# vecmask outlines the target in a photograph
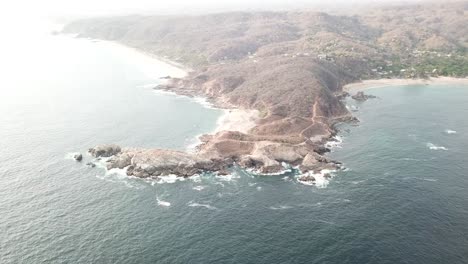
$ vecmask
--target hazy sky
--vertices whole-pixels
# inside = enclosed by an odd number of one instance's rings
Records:
[[[345,4],[364,4],[384,2],[414,2],[420,0],[313,0],[209,0],[168,0],[164,1],[160,0],[5,0],[0,6],[1,10],[0,15],[9,16],[22,14],[27,15],[34,15],[38,14],[45,15],[94,15],[117,14],[142,13],[193,13],[208,12],[228,10],[253,9],[283,9],[305,7],[316,7],[322,5],[329,7],[335,6],[339,7]]]

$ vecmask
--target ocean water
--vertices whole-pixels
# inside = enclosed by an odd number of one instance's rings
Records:
[[[116,143],[124,146],[157,147],[184,149],[194,143],[195,136],[212,130],[221,111],[207,108],[191,99],[153,92],[151,88],[162,76],[177,73],[175,69],[157,63],[129,50],[109,43],[60,36],[39,38],[29,50],[12,45],[1,63],[3,72],[0,99],[0,263],[425,263],[468,263],[468,121],[468,87],[436,86],[387,87],[368,91],[380,98],[362,103],[347,101],[360,110],[354,114],[362,121],[358,125],[340,124],[342,143],[335,147],[329,156],[343,162],[347,169],[337,173],[328,184],[318,187],[299,184],[292,174],[276,176],[257,176],[238,170],[225,177],[205,175],[180,181],[171,177],[159,182],[130,178],[118,172],[107,172],[101,168],[90,168],[84,165],[91,158],[85,154],[84,162],[78,163],[69,158],[69,152],[81,152],[98,143]]]

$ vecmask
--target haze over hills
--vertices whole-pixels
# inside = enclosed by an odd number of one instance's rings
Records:
[[[219,106],[259,110],[261,117],[256,126],[247,133],[233,132],[220,132],[213,136],[205,136],[199,154],[208,159],[199,162],[210,163],[203,168],[217,170],[235,161],[243,167],[259,169],[263,173],[277,172],[282,169],[281,162],[300,166],[302,171],[314,171],[328,167],[335,167],[334,163],[321,156],[326,151],[322,144],[337,132],[332,126],[338,121],[351,120],[352,116],[341,101],[343,85],[359,80],[399,77],[404,78],[426,78],[432,76],[466,77],[468,73],[468,27],[468,2],[453,2],[444,4],[433,3],[373,8],[358,12],[351,10],[345,13],[331,14],[310,11],[298,12],[235,12],[194,16],[136,16],[94,18],[75,21],[65,26],[64,33],[77,33],[81,36],[114,41],[190,66],[195,70],[183,79],[173,79],[171,84],[161,88],[187,95],[203,95]],[[131,162],[128,156],[113,164],[118,167],[128,166]],[[152,176],[140,168],[144,172],[136,176]],[[185,171],[169,171],[185,175]],[[184,161],[192,158],[184,155]]]

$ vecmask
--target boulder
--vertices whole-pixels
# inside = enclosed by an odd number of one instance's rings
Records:
[[[73,156],[73,157],[76,161],[81,162],[83,158],[82,154],[80,153],[78,153]]]

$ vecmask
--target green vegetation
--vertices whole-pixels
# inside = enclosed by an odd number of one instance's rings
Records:
[[[393,57],[385,63],[374,62],[372,64],[376,71],[375,73],[385,77],[423,78],[439,76],[464,77],[468,76],[468,53],[463,50],[459,50],[452,53],[448,53],[433,51],[416,51],[409,55],[397,56]]]

